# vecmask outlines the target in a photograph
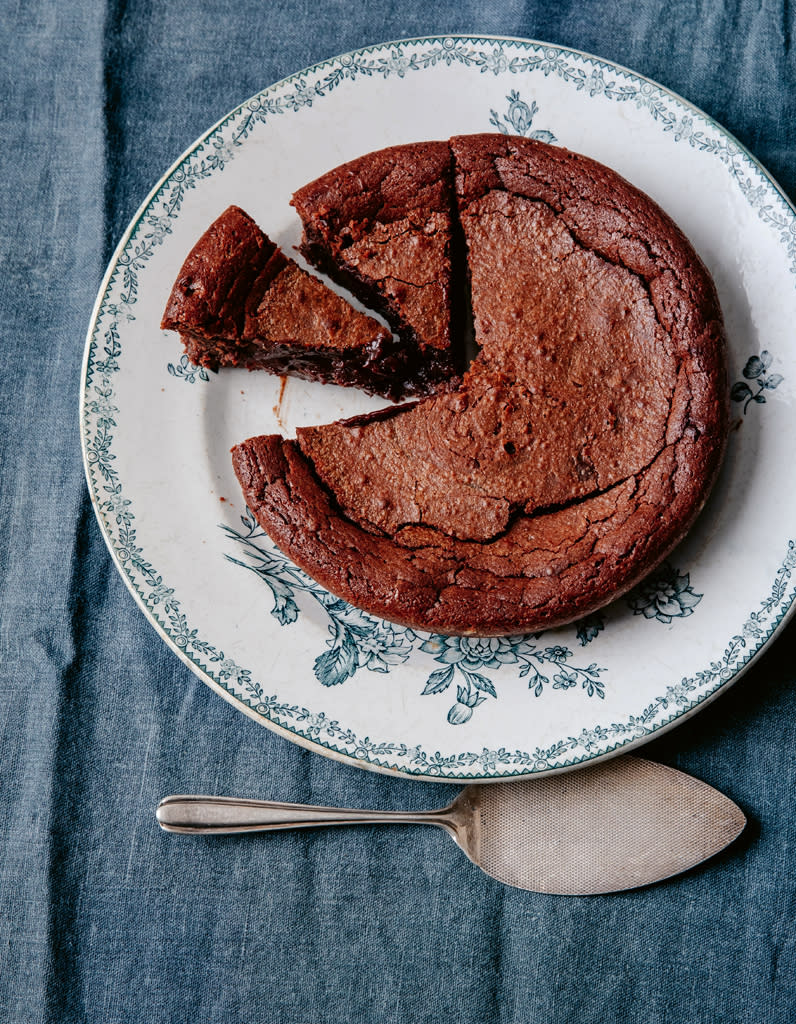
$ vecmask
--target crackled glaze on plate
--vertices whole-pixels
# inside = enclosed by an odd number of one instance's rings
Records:
[[[697,710],[738,677],[780,628],[794,606],[796,554],[789,444],[795,428],[796,213],[757,161],[715,122],[667,90],[610,62],[548,44],[499,38],[435,37],[382,44],[336,58],[287,78],[240,105],[195,143],[157,185],[125,233],[101,287],[87,338],[81,396],[82,447],[92,502],[118,569],[156,630],[201,678],[255,720],[318,752],[376,770],[438,780],[497,779],[562,770],[638,745]],[[290,563],[264,536],[241,501],[228,450],[244,438],[364,412],[385,403],[346,389],[234,370],[211,374],[188,363],[175,336],[158,329],[171,284],[193,242],[229,203],[240,205],[288,252],[300,239],[300,225],[288,203],[293,190],[336,164],[384,145],[489,130],[535,137],[579,151],[610,165],[659,202],[680,223],[713,274],[725,314],[730,350],[733,427],[725,466],[710,502],[689,536],[658,571],[621,601],[571,627],[528,636],[481,639],[425,635],[376,619],[331,596]]]

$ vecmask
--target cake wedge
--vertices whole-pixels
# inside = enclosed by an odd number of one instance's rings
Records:
[[[404,345],[381,322],[353,307],[347,300],[288,257],[241,208],[231,205],[213,222],[190,251],[174,283],[160,327],[179,333],[190,361],[215,371],[222,367],[241,367],[355,387],[392,399],[403,396],[407,358]]]

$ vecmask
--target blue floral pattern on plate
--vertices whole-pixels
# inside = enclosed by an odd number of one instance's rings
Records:
[[[547,686],[563,690],[578,687],[590,697],[605,695],[600,675],[604,670],[593,663],[584,668],[566,664],[574,652],[559,644],[547,647],[537,644],[538,636],[477,638],[431,635],[383,621],[331,595],[289,561],[270,541],[247,509],[239,530],[224,524],[222,528],[228,537],[244,549],[246,560],[227,555],[227,559],[255,573],[270,590],[273,601],[271,613],[282,625],[292,625],[300,616],[297,593],[309,595],[322,607],[329,620],[327,648],[314,661],[314,677],[324,686],[338,686],[361,669],[385,673],[406,662],[414,650],[430,655],[445,667],[431,671],[422,690],[423,696],[443,693],[456,680],[457,702],[448,710],[447,721],[454,726],[466,723],[472,716],[473,710],[489,698],[499,696],[494,682],[483,672],[499,670],[504,664],[514,666],[519,678],[526,678],[534,696],[540,697]]]
[[[660,568],[638,586],[629,599],[628,604],[634,614],[640,614],[649,619],[653,619],[668,625],[675,618],[684,618],[691,615],[702,598],[702,594],[696,594],[691,586],[689,573],[680,573],[668,563],[664,563]]]
[[[743,369],[744,381],[738,381],[731,387],[731,399],[736,402],[743,402],[743,409],[744,415],[750,403],[764,404],[766,400],[766,391],[772,391],[780,385],[784,379],[782,375],[778,373],[768,374],[773,360],[772,354],[764,349],[760,354],[751,356],[747,361]]]

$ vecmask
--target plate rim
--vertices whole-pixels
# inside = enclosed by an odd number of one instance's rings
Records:
[[[779,636],[796,611],[796,589],[785,599],[786,607],[775,620],[768,633],[729,678],[720,681],[712,690],[700,696],[695,704],[646,729],[641,735],[618,741],[596,754],[588,754],[551,766],[524,765],[519,771],[501,770],[487,774],[457,770],[457,774],[439,774],[355,756],[280,723],[261,712],[213,678],[204,665],[181,648],[155,616],[121,560],[94,486],[88,453],[87,402],[91,356],[104,302],[119,266],[119,262],[143,217],[177,171],[223,126],[240,115],[248,105],[328,67],[340,65],[346,58],[412,45],[455,42],[512,44],[551,51],[610,69],[647,84],[701,119],[731,143],[777,192],[796,218],[796,206],[776,179],[736,136],[695,104],[650,77],[618,63],[577,48],[530,38],[492,34],[444,33],[394,39],[355,48],[303,67],[254,93],[226,113],[184,149],[152,187],[128,223],[106,266],[90,315],[80,374],[79,425],[84,472],[90,500],[104,541],[119,574],[150,625],[187,667],[216,693],[253,720],[291,742],[330,759],[373,772],[414,781],[444,782],[450,784],[499,782],[567,772],[635,750],[693,717],[738,681]]]

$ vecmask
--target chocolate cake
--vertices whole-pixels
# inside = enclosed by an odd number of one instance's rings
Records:
[[[424,394],[456,385],[455,375],[461,364],[452,342],[461,327],[456,318],[465,308],[454,288],[460,254],[454,245],[455,210],[450,148],[446,142],[426,142],[388,147],[339,166],[296,192],[291,200],[305,227],[300,252],[313,265],[357,296],[364,304],[383,315],[414,355],[414,372],[406,393]]]
[[[683,537],[704,502],[720,465],[726,436],[728,399],[721,314],[711,278],[684,235],[657,205],[610,169],[577,154],[526,139],[486,134],[451,139],[458,221],[466,251],[478,354],[456,390],[372,415],[298,431],[295,442],[276,435],[251,439],[233,449],[233,463],[247,503],[265,530],[292,559],[329,590],[368,611],[423,631],[486,635],[533,631],[565,623],[600,607],[636,583]],[[349,178],[351,191],[363,191],[358,177]]]
[[[394,399],[405,394],[404,379],[412,373],[405,348],[383,324],[352,307],[346,300],[288,258],[243,210],[231,205],[209,228],[189,253],[174,285],[160,326],[180,333],[189,360],[214,370],[224,366],[238,366],[358,387]]]

